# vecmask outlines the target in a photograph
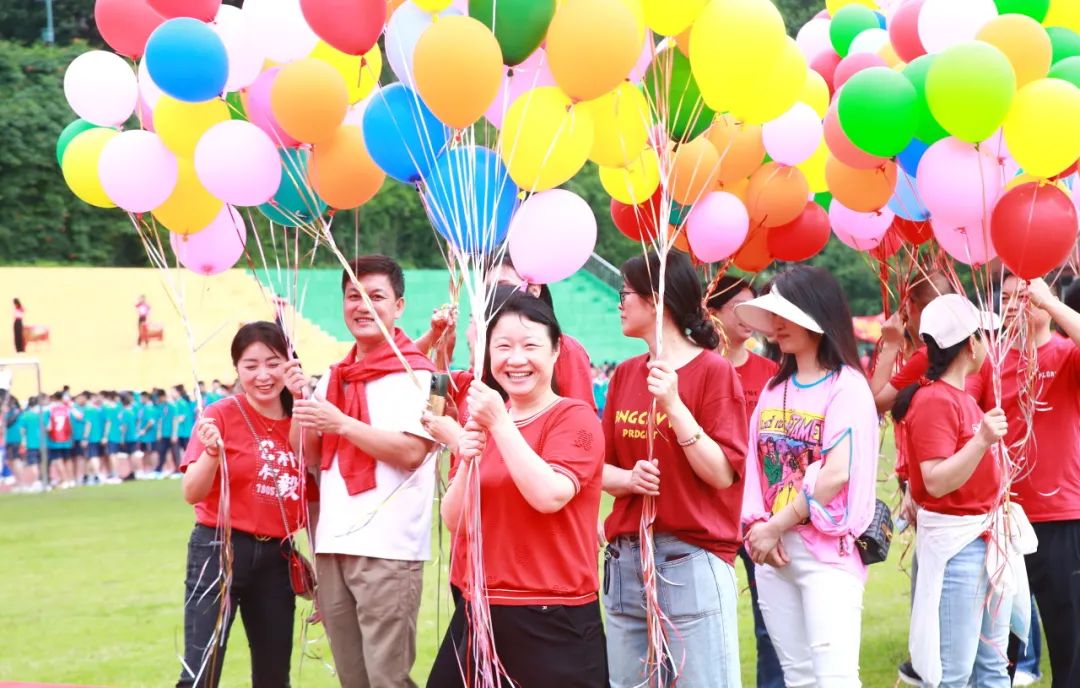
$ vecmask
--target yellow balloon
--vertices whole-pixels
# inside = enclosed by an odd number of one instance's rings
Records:
[[[830,94],[828,86],[823,77],[815,70],[807,69],[805,82],[798,101],[810,105],[821,118],[825,118],[830,102]]]
[[[815,152],[806,160],[797,166],[803,173],[808,183],[811,193],[820,193],[828,190],[828,184],[826,180],[826,164],[829,158],[829,150],[823,138]]]
[[[674,36],[680,34],[692,24],[706,4],[706,0],[643,0],[643,5],[645,20],[648,27],[658,34],[666,36]]]
[[[599,175],[602,186],[612,198],[625,204],[636,205],[645,202],[653,195],[660,183],[659,158],[653,149],[645,149],[638,158],[625,167],[599,167]]]
[[[1043,25],[1047,27],[1061,27],[1068,28],[1075,32],[1080,33],[1080,4],[1074,0],[1051,0],[1050,6],[1047,14],[1043,21]]]
[[[571,100],[557,87],[540,87],[523,94],[512,103],[505,117],[499,143],[499,151],[511,177],[522,190],[535,192],[550,189],[567,181],[579,171],[587,159],[594,141],[594,127],[591,115],[586,109],[572,106]]]
[[[378,83],[382,68],[383,59],[378,45],[373,46],[369,52],[361,56],[354,56],[341,52],[320,40],[309,56],[332,66],[344,78],[348,91],[348,100],[351,105],[358,102],[369,95]]]
[[[595,135],[589,158],[600,166],[623,167],[638,157],[647,144],[650,119],[650,111],[648,103],[640,88],[625,81],[612,91],[597,99],[583,103],[577,106],[588,111],[593,119]]]
[[[90,129],[81,133],[70,142],[64,153],[62,164],[62,171],[65,181],[77,198],[93,206],[104,208],[112,208],[116,206],[107,195],[100,181],[98,166],[102,151],[106,144],[120,133],[114,129],[101,127]]]
[[[903,67],[906,64],[897,54],[891,43],[887,42],[879,49],[877,55],[883,59],[888,67],[893,68]]]
[[[730,111],[739,119],[745,123],[764,123],[779,117],[798,101],[806,82],[807,64],[804,56],[793,39],[785,37],[786,41],[770,71],[762,74],[760,79],[744,91],[732,94]]]
[[[1025,173],[1041,178],[1051,177],[1062,172],[1080,157],[1080,127],[1075,126],[1080,119],[1080,89],[1066,81],[1050,78],[1034,80],[1018,90],[1003,127],[1006,145]]]
[[[877,4],[875,0],[826,0],[826,8],[829,12],[831,16],[835,16],[836,12],[840,9],[849,5],[862,5],[871,9],[878,9]]]
[[[166,147],[178,156],[185,158],[192,158],[198,141],[207,130],[216,124],[230,119],[228,104],[218,98],[196,103],[185,102],[163,95],[153,110],[154,129]]]
[[[440,12],[450,6],[452,0],[413,0],[413,3],[421,9],[431,13]]]
[[[192,162],[184,158],[177,158],[178,168],[177,184],[173,192],[163,204],[151,212],[154,218],[172,232],[179,234],[193,234],[207,227],[222,209],[223,202],[212,195],[205,189],[199,180]]]
[[[1037,183],[1041,185],[1050,184],[1069,194],[1069,188],[1060,180],[1052,182],[1046,179],[1030,175],[1022,172],[1007,182],[1004,189],[1007,191],[1026,183]]]

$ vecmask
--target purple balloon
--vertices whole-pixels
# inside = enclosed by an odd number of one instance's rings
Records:
[[[711,192],[695,203],[686,220],[687,238],[694,255],[704,262],[716,262],[730,257],[745,241],[748,234],[750,221],[747,209],[742,201],[736,196],[728,192]]]
[[[918,167],[916,178],[922,199],[931,216],[945,226],[962,227],[979,225],[984,217],[988,216],[1003,191],[1004,183],[1003,171],[996,158],[982,154],[971,144],[949,137],[934,143],[923,156]]]
[[[930,221],[937,243],[951,256],[957,261],[971,265],[983,265],[996,257],[988,229],[984,229],[981,222],[969,227],[962,227],[946,224],[935,218]]]
[[[632,83],[639,84],[643,81],[648,70],[655,56],[655,41],[651,30],[646,30],[642,50],[634,66],[629,73],[628,78]]]
[[[194,155],[194,166],[200,181],[211,194],[228,204],[240,206],[255,206],[268,202],[276,193],[280,185],[282,174],[281,160],[277,148],[264,131],[249,122],[238,120],[228,120],[214,125],[202,135],[196,147]]]
[[[522,63],[512,68],[504,68],[504,73],[498,93],[485,113],[485,117],[497,128],[501,128],[505,114],[516,99],[525,93],[539,87],[556,85],[543,48],[538,48]]]
[[[837,200],[832,199],[829,210],[830,224],[839,238],[843,241],[845,236],[861,242],[874,242],[870,248],[875,248],[887,232],[895,217],[895,213],[887,207],[876,211],[866,212],[860,212],[849,209]]]
[[[98,164],[99,177],[105,193],[118,207],[133,213],[144,213],[155,209],[167,200],[176,185],[178,174],[177,158],[167,149],[155,133],[139,130],[128,130],[117,135],[104,146]]]
[[[532,284],[547,284],[567,278],[583,267],[595,247],[597,232],[597,222],[590,206],[578,195],[564,189],[554,189],[535,194],[523,202],[514,215],[509,228],[508,247],[514,266],[523,279]]]
[[[822,120],[810,105],[803,103],[797,103],[786,112],[777,118],[764,124],[762,128],[762,140],[766,151],[773,160],[784,165],[795,166],[809,159],[819,147],[824,132]]]
[[[181,235],[174,232],[170,232],[170,243],[173,251],[180,263],[192,271],[205,276],[217,274],[234,266],[243,254],[246,245],[247,229],[242,217],[235,208],[225,205],[214,220],[205,228],[193,234]]]

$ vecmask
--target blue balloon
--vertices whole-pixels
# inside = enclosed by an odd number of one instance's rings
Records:
[[[296,149],[279,149],[283,170],[279,187],[272,200],[257,207],[259,211],[272,222],[283,226],[294,227],[311,223],[321,216],[328,206],[314,191],[307,182],[308,176],[307,172],[310,155],[308,151]]]
[[[899,170],[895,191],[887,206],[898,216],[907,220],[922,221],[929,219],[930,213],[919,197],[918,188],[915,178],[903,170]]]
[[[435,229],[454,246],[465,253],[478,255],[490,252],[505,240],[513,214],[518,204],[518,189],[510,179],[504,164],[495,151],[482,147],[468,146],[448,150],[439,157],[426,180],[424,199],[429,216]]]
[[[451,130],[439,121],[414,92],[398,81],[377,92],[365,109],[362,129],[368,152],[375,163],[388,175],[402,182],[413,183],[427,178],[435,163],[450,139]]]
[[[897,155],[897,161],[902,169],[910,175],[914,177],[917,173],[918,165],[929,146],[925,143],[917,139],[913,139],[906,148]]]
[[[885,14],[881,12],[875,11],[874,13],[881,29],[887,29],[887,22]]]
[[[192,102],[201,102],[217,97],[224,90],[229,70],[227,53],[221,38],[206,24],[196,19],[183,17],[167,20],[153,32],[147,42],[145,53],[146,66],[153,81],[166,94],[181,101]]]

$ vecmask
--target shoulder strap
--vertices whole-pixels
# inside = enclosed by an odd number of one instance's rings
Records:
[[[287,517],[279,487],[276,481],[281,472],[281,467],[275,469],[275,479],[274,492],[278,505],[283,524],[286,534],[286,538],[289,542],[295,549],[295,544],[293,536],[293,531],[288,522]],[[257,433],[253,423],[237,396],[230,397],[244,419],[254,439],[257,453],[261,445],[261,439]],[[306,476],[301,475],[299,479],[304,480]]]

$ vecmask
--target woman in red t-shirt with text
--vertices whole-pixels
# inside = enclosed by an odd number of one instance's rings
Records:
[[[607,446],[603,488],[615,496],[613,509],[604,526],[608,544],[604,587],[611,685],[618,688],[655,683],[644,663],[649,650],[643,597],[639,534],[645,497],[655,499],[656,518],[652,526],[659,604],[673,627],[666,630],[673,657],[660,672],[659,684],[722,687],[740,685],[737,633],[737,588],[733,565],[740,542],[740,517],[748,426],[744,397],[734,367],[716,351],[720,338],[702,307],[702,289],[696,273],[685,254],[672,253],[667,260],[663,303],[658,307],[660,260],[654,255],[634,258],[624,263],[620,306],[623,335],[643,339],[651,352],[622,362],[611,377],[603,421]],[[662,308],[662,356],[657,356],[657,307]],[[650,422],[650,411],[655,401],[656,417]],[[649,433],[654,432],[650,455]]]
[[[472,381],[467,396],[469,419],[458,444],[460,462],[442,503],[442,517],[454,536],[452,581],[470,601],[477,592],[472,585],[476,563],[469,560],[467,484],[479,470],[480,496],[479,534],[483,548],[483,571],[494,642],[499,661],[513,684],[526,688],[556,686],[606,687],[608,682],[604,635],[598,600],[596,524],[599,512],[603,463],[603,434],[592,407],[579,400],[559,397],[551,385],[561,331],[549,306],[529,294],[516,292],[497,302],[487,331],[488,371],[483,381]],[[432,670],[428,687],[476,685],[466,603],[458,606]]]
[[[200,416],[182,462],[184,499],[195,506],[196,524],[188,543],[185,606],[185,656],[178,686],[216,686],[219,681],[227,637],[235,613],[238,608],[249,643],[252,665],[251,684],[255,686],[288,686],[295,601],[289,570],[290,535],[306,524],[306,502],[302,469],[289,443],[293,395],[284,387],[289,348],[280,327],[266,321],[244,325],[235,336],[230,349],[242,393],[210,404]],[[223,538],[231,533],[232,558],[231,583],[226,593],[220,564]],[[228,476],[227,490],[221,490],[223,474]]]

